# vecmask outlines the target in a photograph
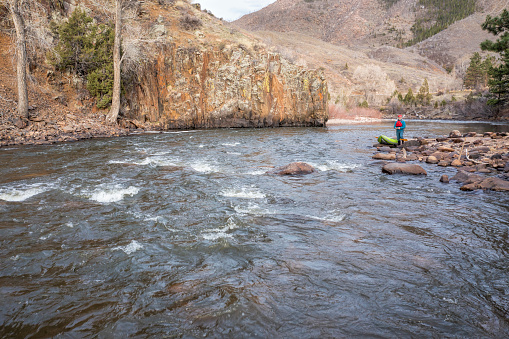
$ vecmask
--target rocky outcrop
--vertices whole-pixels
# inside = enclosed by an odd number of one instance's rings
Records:
[[[159,43],[152,61],[147,62],[136,83],[128,86],[127,97],[129,106],[125,114],[128,118],[156,124],[162,129],[189,128],[264,127],[297,126],[324,126],[328,118],[327,111],[328,90],[325,78],[320,72],[307,70],[289,63],[277,54],[268,53],[257,55],[244,48],[238,47],[199,51],[194,48],[177,47],[175,43]]]
[[[310,174],[314,172],[316,172],[315,171],[314,167],[306,163],[302,162],[295,162],[276,169],[268,173],[271,173],[269,174],[282,175],[299,175]]]

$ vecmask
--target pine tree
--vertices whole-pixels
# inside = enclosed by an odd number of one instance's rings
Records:
[[[422,105],[429,105],[431,101],[432,96],[429,91],[429,85],[427,79],[428,78],[425,78],[423,84],[420,89],[417,95],[416,96],[416,101]]]
[[[409,90],[403,100],[405,104],[411,105],[415,102],[415,98],[413,94],[413,92],[411,88],[409,88]]]
[[[471,58],[469,67],[467,68],[464,80],[464,87],[472,89],[477,89],[483,81],[484,76],[483,72],[482,61],[481,55],[476,51]]]
[[[488,84],[490,89],[491,97],[488,101],[488,104],[500,107],[505,106],[509,101],[509,11],[505,8],[500,17],[492,17],[488,15],[485,21],[482,25],[483,30],[485,30],[499,37],[496,42],[488,40],[485,41],[480,45],[483,50],[495,52],[500,55],[500,64],[491,68],[489,72],[491,79],[489,79]]]

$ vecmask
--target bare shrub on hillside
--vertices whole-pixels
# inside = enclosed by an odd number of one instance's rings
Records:
[[[370,104],[379,105],[396,90],[396,86],[393,80],[389,79],[388,75],[378,66],[373,64],[364,65],[358,66],[354,73],[354,77],[357,81],[365,94],[365,100]]]
[[[193,30],[197,29],[202,26],[202,22],[200,19],[193,15],[189,14],[185,14],[181,17],[180,22],[180,27],[186,30]]]

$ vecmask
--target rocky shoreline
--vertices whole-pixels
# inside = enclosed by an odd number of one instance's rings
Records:
[[[125,136],[129,135],[133,129],[106,124],[105,115],[101,114],[95,114],[84,116],[69,114],[59,119],[45,119],[35,116],[28,119],[15,119],[0,123],[0,147],[14,146],[19,145],[45,145],[66,142],[72,142],[80,140],[95,138],[103,138]]]
[[[390,174],[400,173],[405,174],[427,174],[424,169],[415,172],[415,164],[412,171],[406,162],[418,162],[432,164],[441,167],[453,167],[458,170],[457,174],[451,178],[444,174],[439,181],[446,183],[453,181],[460,183],[462,191],[488,190],[509,192],[509,134],[489,132],[482,134],[473,132],[462,134],[455,129],[447,136],[430,139],[420,138],[406,141],[402,146],[396,147],[379,144],[373,145],[377,150],[372,159],[384,160],[384,172]],[[389,164],[385,161],[394,161]]]

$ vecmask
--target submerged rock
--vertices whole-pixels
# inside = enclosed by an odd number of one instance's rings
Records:
[[[391,163],[384,165],[381,172],[393,175],[391,174],[399,174],[420,175],[427,175],[427,172],[420,166],[415,164],[399,163]]]
[[[282,167],[277,168],[274,170],[267,173],[278,175],[301,175],[310,174],[316,171],[313,166],[303,162],[294,162]]]

